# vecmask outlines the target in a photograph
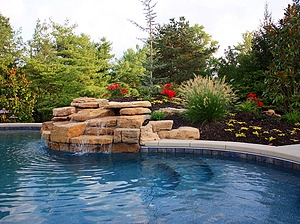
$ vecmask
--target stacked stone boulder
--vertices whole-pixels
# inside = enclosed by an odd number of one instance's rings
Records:
[[[198,129],[190,127],[182,127],[178,129],[172,129],[173,124],[172,120],[151,121],[145,126],[143,126],[144,121],[150,118],[151,109],[150,111],[151,103],[148,101],[117,102],[110,102],[105,99],[99,99],[83,97],[74,99],[71,105],[72,106],[52,109],[54,117],[52,121],[44,122],[41,129],[42,135],[47,141],[47,145],[50,149],[61,151],[84,152],[138,152],[141,145],[145,145],[146,141],[152,141],[166,138],[173,139],[200,139],[200,133]]]

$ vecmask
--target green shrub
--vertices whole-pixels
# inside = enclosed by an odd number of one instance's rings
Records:
[[[0,108],[4,108],[10,112],[10,115],[14,115],[18,117],[17,122],[34,122],[33,115],[34,110],[34,106],[36,102],[35,97],[31,91],[29,87],[32,84],[27,79],[25,75],[17,74],[17,69],[14,68],[8,71],[8,79],[0,82]],[[7,119],[0,118],[0,122],[13,122]]]
[[[231,88],[231,86],[225,83],[225,77],[221,79],[207,77],[195,76],[195,78],[185,82],[179,87],[180,94],[183,98],[187,100],[184,105],[188,110],[184,115],[185,118],[193,122],[210,122],[217,121],[221,119],[226,115],[227,109],[230,105],[230,104],[236,100],[235,94]]]
[[[293,124],[294,123],[300,122],[300,112],[295,110],[292,111],[292,112],[285,114],[281,117],[281,119]]]
[[[151,119],[154,120],[161,120],[165,119],[166,116],[164,112],[160,111],[153,111],[151,114]]]

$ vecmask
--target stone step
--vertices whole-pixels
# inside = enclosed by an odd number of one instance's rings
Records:
[[[80,136],[71,138],[70,141],[71,143],[76,144],[88,144],[101,145],[105,145],[113,143],[113,141],[114,137],[109,135],[93,136],[95,135],[82,135]]]

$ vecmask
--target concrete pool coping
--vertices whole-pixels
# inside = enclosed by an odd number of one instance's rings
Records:
[[[141,148],[144,153],[152,149],[159,149],[155,151],[166,152],[171,152],[173,148],[177,148],[184,149],[184,152],[193,153],[198,154],[197,150],[202,150],[202,154],[210,154],[208,153],[203,153],[203,150],[209,150],[212,155],[219,154],[211,151],[236,152],[242,152],[240,153],[259,155],[263,156],[276,158],[293,162],[300,164],[300,144],[289,145],[281,146],[273,146],[257,144],[250,143],[222,141],[198,140],[189,140],[167,139],[160,139],[162,140],[146,142],[145,146]]]
[[[41,126],[42,128],[42,123],[0,123],[0,131],[11,130],[40,130]]]

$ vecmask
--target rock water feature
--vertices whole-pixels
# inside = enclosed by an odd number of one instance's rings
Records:
[[[151,109],[150,111],[151,103],[148,101],[119,102],[110,102],[105,99],[99,99],[83,97],[74,99],[71,105],[72,106],[52,109],[54,117],[52,121],[44,122],[41,129],[42,136],[46,139],[47,146],[51,149],[60,151],[83,152],[139,152],[141,145],[145,145],[146,141],[151,141],[163,139],[200,139],[200,133],[198,129],[190,127],[182,127],[178,129],[172,129],[173,124],[173,120],[150,121],[146,126],[142,126],[145,120],[150,118]]]

